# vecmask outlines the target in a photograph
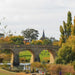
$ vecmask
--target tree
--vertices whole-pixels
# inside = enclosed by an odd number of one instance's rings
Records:
[[[71,34],[74,36],[75,36],[75,16],[74,18],[74,26],[73,24],[71,28],[72,32]]]
[[[75,60],[75,58],[73,58],[74,56],[73,57],[72,47],[67,46],[63,46],[63,47],[59,49],[58,54],[57,53],[58,57],[56,59],[56,63],[61,64],[65,64],[69,63],[74,60]]]
[[[68,38],[71,34],[71,29],[72,21],[71,12],[69,10],[67,17],[68,15],[67,20],[67,36]]]
[[[59,50],[57,54],[56,63],[60,63],[65,64],[75,61],[75,36],[69,36],[69,37],[66,42],[67,43],[62,44],[62,46]]]
[[[27,29],[23,31],[22,30],[22,34],[24,37],[25,38],[29,39],[30,41],[35,40],[37,39],[38,35],[39,34],[37,30],[33,29]]]
[[[60,26],[60,27],[61,39],[60,37],[61,40],[59,41],[63,41],[60,43],[65,43],[68,38],[71,34],[71,30],[72,22],[71,12],[69,11],[67,15],[67,22],[66,24],[64,20],[63,22],[63,26]]]
[[[31,43],[33,45],[42,45],[43,43],[43,41],[41,40],[32,40]]]
[[[43,41],[43,45],[48,45],[52,44],[51,40],[47,39],[44,39]]]
[[[24,43],[23,40],[24,42],[24,37],[22,36],[11,36],[10,39],[10,43],[17,44],[24,44]]]

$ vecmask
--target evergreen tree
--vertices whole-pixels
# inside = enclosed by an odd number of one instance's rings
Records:
[[[72,25],[71,29],[72,27],[72,35],[74,35],[75,37],[75,15],[74,17],[74,25]]]
[[[71,29],[72,21],[71,12],[69,10],[67,17],[67,22],[66,24],[64,20],[63,22],[63,26],[60,26],[61,38],[60,37],[61,41],[61,44],[66,42],[66,38],[67,40],[68,38],[71,34]]]
[[[71,34],[71,29],[72,21],[71,12],[69,10],[67,17],[68,15],[67,20],[67,39]]]

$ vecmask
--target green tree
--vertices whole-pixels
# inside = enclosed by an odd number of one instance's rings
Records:
[[[75,56],[74,56],[72,51],[72,47],[67,46],[63,46],[63,47],[59,49],[56,60],[56,63],[61,64],[66,64],[71,62],[75,60]],[[75,54],[75,53],[74,52],[74,54]]]
[[[33,29],[27,29],[23,31],[22,32],[22,33],[25,39],[26,38],[30,40],[30,41],[35,40],[37,39],[38,35],[39,34],[37,30]]]
[[[71,34],[71,29],[72,21],[71,12],[69,11],[67,15],[67,22],[66,24],[64,20],[63,22],[63,26],[60,26],[60,29],[61,37],[60,40],[61,38],[61,43],[65,43],[68,38]]]
[[[52,41],[48,39],[44,39],[43,41],[43,45],[47,45],[52,44]]]
[[[67,43],[63,43],[61,48],[59,50],[57,54],[56,63],[62,63],[63,64],[64,63],[65,64],[75,61],[75,36],[69,36],[69,37],[66,42]]]
[[[68,15],[67,20],[67,39],[71,34],[71,29],[72,21],[71,12],[69,10],[67,17]]]

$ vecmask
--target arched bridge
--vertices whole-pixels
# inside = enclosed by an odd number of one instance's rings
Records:
[[[13,55],[12,53],[12,60],[11,61],[12,65],[17,66],[19,65],[19,52],[23,51],[28,50],[32,53],[31,62],[32,63],[33,62],[40,61],[39,55],[42,50],[48,50],[50,53],[50,63],[54,63],[54,62],[56,55],[57,50],[58,52],[59,47],[58,46],[48,45],[21,45],[7,44],[0,44],[0,50],[6,49],[12,51]]]

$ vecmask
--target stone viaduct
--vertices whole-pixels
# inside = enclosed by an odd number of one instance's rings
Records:
[[[39,56],[40,52],[44,50],[48,50],[50,53],[50,63],[54,63],[55,58],[57,54],[55,53],[58,51],[59,47],[58,46],[48,45],[21,45],[7,44],[0,44],[0,50],[7,49],[5,50],[10,50],[12,52],[11,63],[11,67],[14,66],[18,66],[19,64],[19,52],[29,50],[32,54],[30,63],[38,61],[39,63],[40,59]]]

